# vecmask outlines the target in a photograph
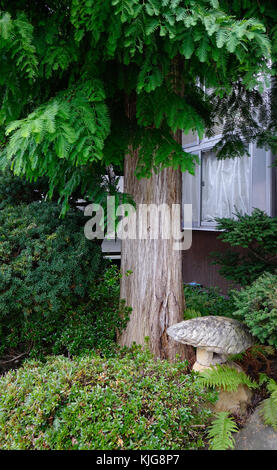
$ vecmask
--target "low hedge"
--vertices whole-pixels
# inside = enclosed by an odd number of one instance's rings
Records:
[[[51,449],[62,450],[77,449],[118,450],[130,449],[149,450],[200,449],[205,447],[205,425],[211,413],[206,405],[215,400],[214,392],[205,393],[196,376],[186,373],[186,363],[178,362],[173,364],[166,361],[154,360],[149,354],[138,349],[123,353],[113,358],[102,358],[96,355],[70,360],[64,357],[48,357],[46,364],[31,359],[16,371],[10,371],[0,378],[0,449]]]

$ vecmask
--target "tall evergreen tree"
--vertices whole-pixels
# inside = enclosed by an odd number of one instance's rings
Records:
[[[49,197],[54,191],[60,193],[65,213],[72,197],[76,192],[86,198],[100,201],[103,196],[100,181],[108,165],[125,167],[126,192],[131,193],[136,203],[162,203],[174,204],[181,202],[181,171],[193,173],[197,157],[182,150],[180,139],[180,129],[187,133],[192,129],[201,137],[205,129],[211,128],[214,118],[214,101],[201,85],[205,82],[206,89],[213,88],[216,98],[226,99],[237,84],[249,92],[259,85],[259,77],[268,73],[272,35],[267,33],[269,21],[263,19],[259,2],[204,0],[76,0],[14,1],[0,0],[0,103],[0,143],[2,167],[10,166],[16,175],[23,175],[30,180],[43,177],[49,181]],[[168,326],[182,319],[183,303],[181,264],[181,252],[172,250],[172,240],[125,240],[122,246],[122,271],[132,270],[133,274],[122,279],[122,295],[133,308],[129,325],[120,339],[121,344],[143,343],[145,335],[150,337],[150,347],[156,356],[173,358],[177,352],[184,355],[184,351],[169,341],[165,331]],[[271,2],[263,2],[268,11]]]

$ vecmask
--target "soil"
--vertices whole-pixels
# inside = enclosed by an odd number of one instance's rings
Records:
[[[4,374],[10,370],[15,370],[19,368],[27,356],[27,353],[23,353],[18,351],[11,350],[11,351],[0,359],[0,376]]]

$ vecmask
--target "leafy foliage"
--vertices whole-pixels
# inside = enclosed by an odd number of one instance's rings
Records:
[[[247,91],[259,84],[259,75],[268,73],[272,34],[267,29],[271,16],[266,13],[266,22],[257,8],[254,15],[247,15],[252,8],[234,8],[230,3],[205,0],[198,1],[118,0],[108,1],[50,0],[38,10],[35,4],[26,6],[19,0],[12,2],[0,0],[0,55],[1,67],[0,90],[0,156],[2,168],[9,167],[18,175],[22,175],[31,181],[42,176],[48,180],[50,197],[56,190],[64,202],[64,213],[69,207],[69,198],[77,190],[91,198],[96,198],[96,184],[101,194],[101,179],[96,176],[105,174],[107,164],[121,166],[126,153],[136,149],[139,155],[137,177],[144,177],[169,166],[193,173],[197,161],[196,156],[185,152],[173,137],[178,128],[188,132],[192,129],[202,138],[205,129],[212,128],[214,103],[208,92],[202,90],[202,84],[215,90],[215,96],[226,97],[238,81]]]
[[[70,211],[64,221],[59,219],[60,205],[39,201],[28,205],[6,206],[0,212],[0,250],[1,268],[0,273],[1,285],[0,308],[1,312],[0,319],[1,356],[13,350],[17,352],[27,351],[32,356],[42,356],[46,352],[77,354],[83,351],[100,348],[111,351],[115,346],[116,330],[123,326],[129,311],[123,303],[119,309],[119,274],[115,268],[110,268],[104,272],[107,262],[103,260],[100,247],[84,237],[83,230],[85,219],[82,213]]]
[[[205,406],[213,400],[213,394],[203,392],[196,376],[187,374],[187,364],[183,362],[170,363],[165,360],[155,360],[147,353],[138,349],[123,353],[113,358],[102,358],[95,354],[72,360],[62,357],[49,357],[45,364],[36,360],[28,361],[18,370],[9,372],[0,378],[0,444],[2,449],[46,449],[67,450],[74,449],[93,450],[133,450],[196,449],[204,447],[204,426],[212,412]]]
[[[200,315],[201,317],[201,313],[200,312],[195,310],[195,309],[190,308],[186,308],[184,314],[184,319],[187,320],[199,317]]]
[[[259,209],[254,209],[251,215],[245,214],[235,214],[237,219],[222,218],[217,220],[219,230],[224,230],[218,236],[223,242],[227,243],[233,247],[239,247],[243,248],[242,252],[228,250],[224,253],[216,252],[210,253],[213,259],[212,263],[220,265],[220,274],[229,279],[244,286],[249,284],[265,271],[275,273],[277,268],[277,241],[276,237],[277,227],[277,218],[270,217]]]
[[[208,429],[208,436],[210,440],[209,443],[210,450],[229,450],[234,448],[234,438],[232,434],[238,431],[237,425],[235,424],[234,419],[230,417],[228,412],[218,412],[211,425]]]
[[[22,204],[26,204],[44,199],[45,199],[47,192],[49,188],[47,182],[47,181],[39,179],[35,182],[30,183],[23,178],[14,176],[10,170],[5,172],[0,172],[0,209],[4,209],[8,205],[12,205],[14,206]]]
[[[215,315],[231,317],[234,309],[232,297],[232,293],[230,291],[229,296],[222,295],[218,288],[205,288],[190,286],[185,285],[184,289],[184,293],[185,297],[186,307],[184,314],[185,318],[188,319],[188,315],[193,315],[193,311],[199,314],[193,316],[200,316]]]
[[[272,373],[271,366],[272,361],[268,358],[275,355],[275,351],[274,347],[267,345],[255,344],[250,348],[245,351],[238,354],[231,355],[230,360],[240,364],[243,368],[246,374],[251,375],[252,379],[259,380],[259,384],[261,386],[260,377],[266,374],[260,371],[266,371],[267,375]]]
[[[229,95],[221,99],[213,93],[210,98],[213,103],[213,116],[212,121],[222,126],[222,137],[217,144],[213,147],[213,151],[216,152],[219,159],[240,157],[248,153],[245,145],[255,141],[257,146],[272,150],[274,154],[276,150],[276,123],[272,109],[276,100],[276,85],[274,79],[271,84],[270,80],[266,82],[267,90],[262,93],[257,89],[249,90],[240,82],[233,85],[232,90]],[[213,128],[208,128],[206,132],[207,138],[214,134]],[[261,81],[260,87],[266,85]]]
[[[277,429],[277,383],[272,379],[270,379],[267,384],[267,388],[270,394],[269,398],[263,401],[260,411],[261,414],[265,423],[266,424],[273,427],[276,431]]]
[[[232,315],[246,324],[253,335],[258,338],[261,343],[266,343],[277,348],[277,275],[265,273],[251,285],[234,294],[234,299],[235,309]]]
[[[5,50],[9,52],[9,60],[13,60],[15,65],[20,69],[23,74],[30,79],[34,78],[37,72],[38,61],[36,55],[36,50],[33,44],[33,27],[29,22],[26,15],[22,12],[18,14],[13,20],[9,12],[0,12],[0,27],[1,49]]]
[[[71,168],[102,160],[104,141],[109,133],[110,123],[107,108],[104,102],[105,95],[101,84],[96,79],[93,83],[89,81],[64,92],[62,92],[46,104],[39,107],[24,119],[12,122],[7,126],[6,135],[13,133],[11,138],[2,155],[8,161],[12,161],[12,169],[15,175],[23,174],[31,181],[35,171],[37,177],[50,177],[49,195],[52,196],[55,188],[68,202],[69,198],[80,185],[84,185],[81,173],[72,172]],[[28,148],[28,156],[25,155]],[[63,172],[59,171],[63,167]]]
[[[275,354],[275,350],[274,347],[267,345],[255,344],[257,345],[253,345],[250,350],[252,355],[255,357],[257,357],[261,355],[264,355],[265,357],[269,356],[273,356]]]
[[[277,29],[276,25],[277,15],[276,8],[270,0],[264,0],[263,2],[248,0],[236,0],[232,2],[232,8],[236,16],[243,18],[257,18],[264,24],[272,45],[272,52],[271,67],[273,76],[270,81],[264,76],[260,78],[260,84],[251,90],[247,90],[240,80],[232,86],[232,92],[221,99],[214,94],[211,98],[213,102],[214,118],[223,125],[222,138],[218,144],[214,148],[219,158],[242,156],[245,152],[245,143],[256,142],[258,147],[271,148],[274,154],[276,154],[276,146],[277,116],[276,110],[277,84],[275,74],[276,74],[277,34]],[[222,9],[230,8],[230,1],[220,1]],[[266,82],[267,89],[262,91],[263,86]],[[212,128],[207,131],[212,133]]]
[[[243,371],[239,371],[224,364],[220,365],[217,365],[205,370],[200,372],[200,379],[203,386],[212,387],[220,387],[224,390],[229,391],[236,391],[239,385],[243,384],[251,388],[256,388],[258,387],[257,383],[253,382]]]

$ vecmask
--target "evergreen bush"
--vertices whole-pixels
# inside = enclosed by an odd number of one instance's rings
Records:
[[[2,209],[9,205],[27,204],[44,199],[49,189],[47,183],[44,179],[37,179],[36,181],[30,182],[26,180],[22,177],[16,176],[10,171],[0,171],[0,209]]]
[[[243,286],[249,285],[261,275],[265,271],[274,273],[277,269],[277,218],[269,217],[265,212],[255,208],[251,215],[245,214],[235,214],[237,219],[223,218],[216,219],[218,224],[218,229],[223,230],[218,236],[223,242],[227,243],[232,247],[240,247],[246,250],[242,252],[235,251],[229,249],[223,252],[215,252],[211,253],[213,260],[212,264],[217,264],[221,267],[219,271],[222,276]]]
[[[119,314],[119,274],[114,267],[105,272],[108,265],[102,256],[100,246],[94,242],[86,240],[83,229],[86,220],[82,214],[71,210],[63,220],[59,218],[60,208],[58,204],[40,201],[16,206],[6,205],[0,212],[0,355],[5,355],[8,351],[29,352],[31,356],[43,355],[48,352],[77,354],[85,350],[101,347],[110,349],[115,340],[116,329],[121,327],[123,320]]]
[[[248,327],[251,333],[262,343],[266,343],[277,348],[277,275],[270,273],[264,273],[251,285],[234,294],[234,303],[236,308],[233,314],[234,317],[244,322]]]

